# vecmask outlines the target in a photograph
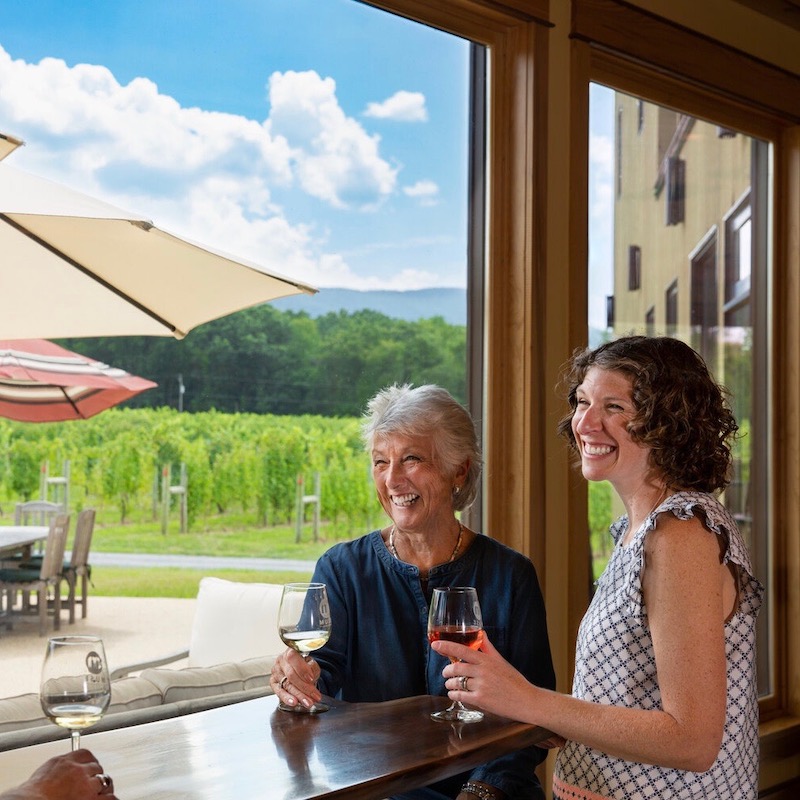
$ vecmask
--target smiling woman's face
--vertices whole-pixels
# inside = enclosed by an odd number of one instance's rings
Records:
[[[622,372],[592,366],[587,372],[582,383],[576,390],[577,406],[572,418],[572,429],[581,458],[583,475],[586,479],[595,481],[608,480],[621,493],[632,490],[641,485],[650,468],[649,457],[650,449],[632,440],[627,428],[635,413],[630,379]]]
[[[452,489],[457,482],[456,477],[445,474],[441,463],[436,457],[431,435],[406,436],[399,433],[376,438],[372,450],[372,473],[379,499],[384,509],[399,530],[411,533],[422,533],[435,530],[453,520]]]

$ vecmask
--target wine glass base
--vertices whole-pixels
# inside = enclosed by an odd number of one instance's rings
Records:
[[[464,709],[449,709],[437,712],[431,713],[431,718],[438,721],[472,723],[481,721],[484,717],[483,712],[477,710],[462,708]]]
[[[279,710],[290,713],[307,714],[317,714],[325,712],[329,710],[329,706],[324,703],[320,702],[313,704],[309,709],[300,704],[292,706],[280,702],[278,706]]]

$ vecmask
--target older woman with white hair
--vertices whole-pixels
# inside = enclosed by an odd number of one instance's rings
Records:
[[[327,584],[332,617],[332,638],[307,662],[290,649],[277,658],[271,677],[272,686],[282,703],[310,708],[324,693],[350,702],[383,701],[421,694],[444,695],[443,659],[429,648],[427,636],[428,607],[434,587],[476,586],[483,613],[484,628],[499,651],[534,683],[553,687],[555,682],[549,646],[544,605],[535,569],[529,559],[504,545],[463,525],[457,515],[474,500],[480,480],[481,458],[474,424],[468,412],[444,389],[431,385],[416,387],[395,385],[379,392],[369,403],[362,430],[378,498],[391,523],[350,542],[335,544],[318,560],[312,580]],[[503,798],[545,798],[534,770],[547,753],[533,746],[496,759],[471,771],[401,796],[419,799],[499,800]]]

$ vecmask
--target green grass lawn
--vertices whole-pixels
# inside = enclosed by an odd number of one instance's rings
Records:
[[[98,515],[91,549],[102,552],[173,554],[297,559],[314,560],[335,542],[363,534],[365,530],[353,531],[351,536],[337,538],[329,524],[320,525],[319,540],[315,542],[311,525],[306,525],[298,544],[294,526],[284,525],[261,527],[244,515],[229,515],[211,518],[195,523],[188,532],[180,533],[177,521],[171,522],[166,535],[162,534],[160,523],[152,520],[135,521],[122,525],[117,521]]]
[[[283,584],[289,582],[310,580],[312,572],[236,570],[200,570],[165,567],[147,568],[129,568],[102,566],[93,568],[89,596],[133,597],[153,597],[192,598],[196,597],[200,579],[206,576],[211,576],[233,581]]]
[[[207,519],[195,524],[189,532],[181,533],[176,519],[171,521],[166,534],[162,534],[160,522],[140,517],[121,525],[116,515],[99,512],[95,527],[91,551],[99,552],[270,558],[314,561],[334,543],[363,534],[366,530],[353,531],[352,536],[343,536],[331,524],[321,523],[318,541],[314,541],[312,525],[305,525],[300,542],[296,542],[295,527],[288,525],[262,527],[255,524],[251,515],[233,514]],[[281,583],[310,580],[311,572],[245,570],[234,569],[202,570],[167,567],[133,568],[94,566],[90,593],[100,596],[165,597],[196,597],[200,578],[208,575],[241,582]]]

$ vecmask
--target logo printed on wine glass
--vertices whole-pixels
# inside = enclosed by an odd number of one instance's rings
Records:
[[[321,624],[325,625],[329,625],[331,620],[330,605],[326,594],[320,601],[319,606]]]
[[[102,640],[96,636],[60,636],[49,638],[42,667],[39,697],[43,711],[52,722],[70,731],[71,747],[73,751],[80,748],[80,732],[96,724],[105,714],[111,699],[111,689]]]
[[[103,659],[96,651],[90,651],[86,657],[86,665],[90,674],[95,675],[101,674],[103,670]]]
[[[289,583],[284,585],[278,614],[278,632],[284,643],[301,655],[304,660],[309,661],[312,652],[324,646],[330,637],[332,621],[325,583],[313,583]],[[319,713],[328,710],[328,705],[318,702],[307,708],[302,704],[289,705],[281,701],[278,709],[296,713]]]

